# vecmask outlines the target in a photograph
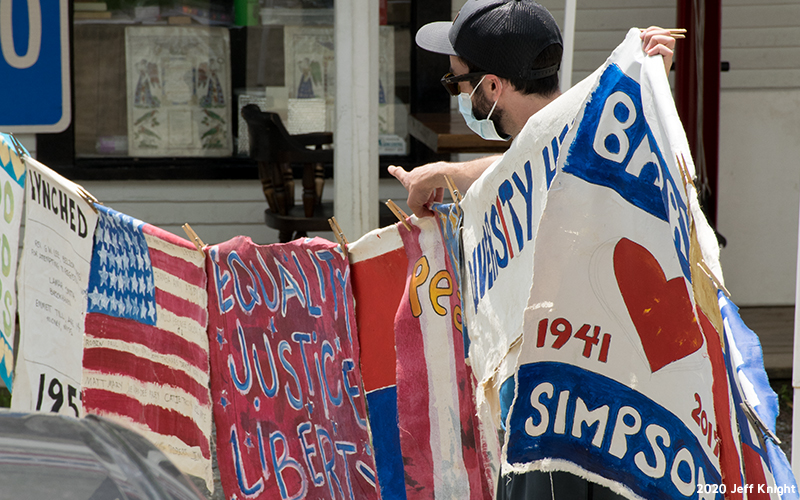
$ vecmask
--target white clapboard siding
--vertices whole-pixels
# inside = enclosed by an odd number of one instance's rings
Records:
[[[220,243],[238,235],[250,236],[254,242],[264,244],[278,242],[277,231],[267,228],[264,223],[264,211],[266,203],[258,180],[187,181],[164,180],[160,181],[87,181],[80,183],[107,206],[169,231],[182,237],[187,237],[181,226],[188,222],[204,242],[209,244]]]
[[[797,205],[800,173],[796,166],[800,148],[797,138],[800,121],[795,111],[800,103],[800,0],[723,0],[721,59],[730,63],[730,71],[721,73],[720,129],[718,203],[718,229],[727,239],[728,245],[720,251],[727,286],[738,305],[785,305],[794,304],[798,217]]]
[[[800,89],[800,3],[796,0],[767,0],[760,2],[753,0],[723,0],[722,37],[721,59],[730,63],[730,71],[721,73],[721,90],[756,89]]]
[[[577,2],[574,52],[572,80],[573,84],[581,80],[603,64],[615,47],[620,44],[631,27],[643,28],[654,25],[666,27],[674,27],[676,22],[676,0],[659,1],[651,0],[594,0],[590,2],[582,1]],[[564,27],[564,1],[554,0],[544,0],[540,2],[550,11],[563,31]]]

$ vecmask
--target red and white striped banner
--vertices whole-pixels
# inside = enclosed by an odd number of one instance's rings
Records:
[[[159,447],[184,472],[204,479],[210,491],[212,487],[210,445],[211,417],[206,304],[207,300],[204,256],[188,241],[115,211],[102,207],[96,231],[89,286],[83,361],[83,400],[85,410],[121,422],[138,431]]]

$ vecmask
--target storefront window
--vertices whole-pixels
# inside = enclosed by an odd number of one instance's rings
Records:
[[[74,1],[73,45],[74,49],[74,160],[185,158],[246,158],[249,146],[247,132],[239,113],[242,106],[253,103],[267,111],[277,112],[289,132],[335,131],[335,61],[333,0],[201,0],[167,1],[127,0]],[[385,0],[381,2],[379,85],[380,154],[385,155],[408,155],[409,145],[407,126],[410,103],[411,15],[410,0]]]

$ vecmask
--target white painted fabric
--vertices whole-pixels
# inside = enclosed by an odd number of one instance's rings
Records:
[[[20,320],[20,338],[11,408],[18,411],[45,411],[77,416],[82,416],[81,388],[84,321],[87,305],[87,289],[94,231],[98,216],[78,192],[78,185],[61,176],[32,158],[25,157],[28,179],[26,190],[25,227],[23,250],[18,279],[19,286],[18,297]]]

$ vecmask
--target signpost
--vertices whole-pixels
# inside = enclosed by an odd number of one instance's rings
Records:
[[[68,0],[0,0],[0,131],[16,133],[57,133],[67,128],[71,120],[69,54]]]

